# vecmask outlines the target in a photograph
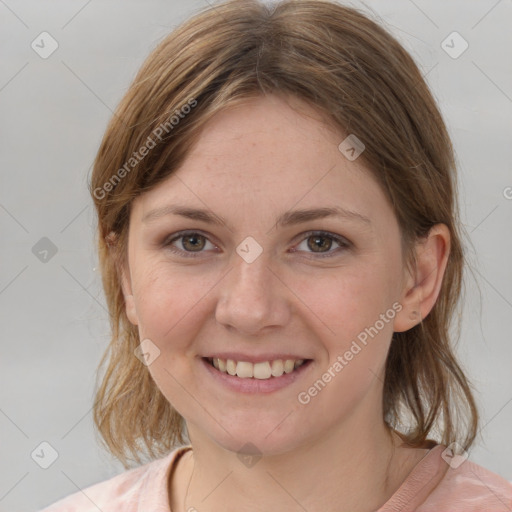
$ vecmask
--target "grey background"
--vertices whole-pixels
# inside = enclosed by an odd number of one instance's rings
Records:
[[[94,373],[108,340],[108,324],[93,245],[94,214],[85,183],[96,151],[109,118],[147,54],[170,30],[206,3],[202,1],[164,0],[22,1],[0,0],[0,168],[1,172],[0,205],[1,240],[0,267],[1,354],[0,371],[0,511],[21,512],[36,510],[62,497],[121,472],[124,468],[99,448],[94,435],[91,412]],[[423,71],[441,107],[454,142],[460,170],[462,217],[471,238],[470,256],[477,282],[469,279],[459,356],[478,390],[477,398],[481,409],[483,441],[471,450],[471,459],[512,481],[512,445],[510,438],[512,419],[512,271],[510,266],[512,211],[511,189],[512,77],[511,1],[377,0],[350,4],[372,10],[412,54]],[[43,31],[49,32],[60,45],[53,55],[43,60],[31,47],[31,42]],[[41,469],[30,456],[43,440],[53,445],[59,457],[48,469]],[[440,44],[452,31],[458,31],[470,46],[457,60],[450,57]],[[33,252],[34,245],[45,236],[57,247],[57,253],[42,263]]]

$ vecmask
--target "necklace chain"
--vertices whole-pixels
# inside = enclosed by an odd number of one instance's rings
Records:
[[[195,464],[194,464],[192,469],[190,477],[188,482],[184,499],[183,504],[183,511],[186,512],[187,512],[186,505],[186,501],[187,499],[192,478],[195,467]],[[192,453],[192,449],[188,452]]]

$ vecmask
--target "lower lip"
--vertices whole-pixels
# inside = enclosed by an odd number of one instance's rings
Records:
[[[284,373],[279,377],[272,377],[268,379],[242,378],[224,373],[218,370],[214,367],[206,360],[201,358],[201,363],[213,378],[228,388],[235,391],[243,393],[270,393],[278,390],[290,385],[308,372],[313,360],[308,360],[302,365],[290,373]]]

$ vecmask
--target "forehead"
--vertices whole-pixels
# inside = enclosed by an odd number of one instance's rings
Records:
[[[171,202],[186,202],[196,207],[209,207],[221,216],[221,211],[230,208],[240,214],[250,214],[269,209],[281,212],[296,205],[301,208],[324,206],[338,206],[355,211],[367,217],[375,216],[372,210],[386,207],[386,198],[377,183],[361,160],[349,161],[337,148],[347,135],[325,124],[320,114],[307,104],[295,98],[284,98],[270,95],[250,99],[240,105],[229,107],[216,115],[205,126],[195,145],[180,168],[168,179],[141,197],[141,214],[145,216],[150,208],[161,207]]]
[[[272,95],[248,99],[242,104],[227,108],[216,115],[204,128],[197,143],[188,156],[184,168],[192,168],[194,162],[207,163],[209,168],[219,171],[225,168],[248,178],[284,178],[287,171],[295,176],[311,167],[310,162],[315,167],[323,166],[327,163],[334,164],[340,155],[337,147],[343,135],[329,128],[317,111],[307,104],[293,97],[284,98]],[[302,173],[304,178],[311,173]],[[245,168],[254,172],[244,172]]]

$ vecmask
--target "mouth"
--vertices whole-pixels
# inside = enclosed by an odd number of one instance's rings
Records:
[[[311,363],[312,359],[278,359],[258,362],[254,363],[246,361],[236,361],[232,359],[227,359],[208,357],[201,358],[209,365],[217,371],[222,374],[243,379],[259,380],[262,381],[279,379],[288,374],[293,374],[306,367]]]

